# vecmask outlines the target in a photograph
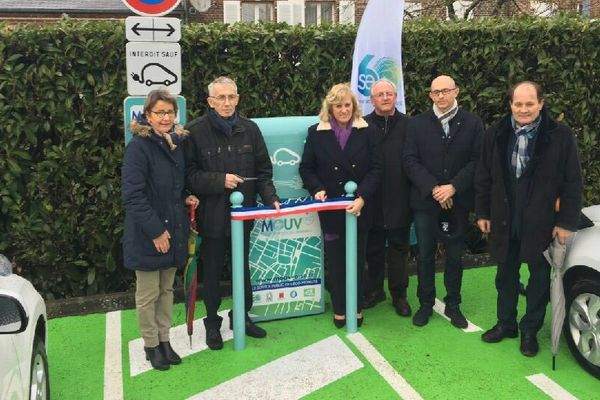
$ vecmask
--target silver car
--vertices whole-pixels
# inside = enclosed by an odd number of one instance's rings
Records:
[[[566,270],[563,278],[566,301],[566,318],[563,330],[570,350],[581,366],[600,380],[600,204],[582,210],[592,226],[579,230],[566,256],[565,262]]]
[[[48,371],[48,362],[46,353],[47,335],[47,322],[46,307],[42,298],[29,281],[17,275],[10,273],[12,268],[6,257],[0,254],[0,399],[19,400],[44,400],[50,398]]]

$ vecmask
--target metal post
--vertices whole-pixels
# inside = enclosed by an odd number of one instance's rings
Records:
[[[357,332],[357,217],[349,213],[345,213],[346,225],[346,324],[348,333],[353,333]],[[357,188],[357,183],[350,181],[345,184],[344,188],[346,192],[346,197],[354,197],[354,193]]]
[[[232,277],[233,316],[232,314],[233,322],[234,350],[243,350],[245,347],[245,318],[244,289],[244,234],[243,229],[244,221],[239,221],[231,220]],[[232,209],[241,208],[244,197],[242,193],[236,191],[231,194],[229,199],[232,204]]]

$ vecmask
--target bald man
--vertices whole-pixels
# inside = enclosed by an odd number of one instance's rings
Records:
[[[508,93],[511,112],[487,131],[484,136],[480,161],[476,173],[476,197],[475,210],[478,225],[483,233],[490,233],[491,253],[499,261],[495,282],[498,294],[497,303],[497,324],[482,335],[482,340],[489,343],[499,342],[505,338],[517,338],[519,329],[521,333],[520,351],[524,356],[533,357],[540,351],[536,335],[542,326],[549,296],[550,278],[550,266],[542,253],[555,237],[563,244],[577,228],[582,201],[583,184],[580,165],[575,137],[570,129],[550,118],[545,110],[542,88],[538,83],[524,81],[513,86]],[[530,275],[526,295],[526,312],[517,326],[517,309],[519,286],[519,270],[522,262],[527,263]],[[560,208],[555,206],[560,198]]]
[[[417,294],[421,305],[413,317],[413,325],[423,326],[428,323],[436,297],[435,280],[435,258],[438,240],[443,242],[445,250],[445,260],[444,281],[446,292],[444,313],[455,327],[463,329],[469,324],[460,309],[464,243],[468,214],[473,208],[474,200],[473,178],[478,159],[483,128],[482,120],[476,115],[458,106],[457,98],[460,91],[455,82],[450,76],[442,75],[432,80],[429,96],[433,104],[432,108],[412,118],[409,122],[403,152],[403,163],[405,171],[412,184],[410,192],[410,200],[417,237],[419,254],[417,259],[418,279]],[[445,231],[437,228],[440,215],[452,217],[452,228]],[[448,225],[442,224],[442,228],[447,229]]]

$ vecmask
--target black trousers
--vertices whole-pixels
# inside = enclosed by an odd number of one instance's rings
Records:
[[[231,255],[231,250],[229,245],[231,242],[231,237],[226,237],[214,238],[202,237],[201,252],[203,271],[203,296],[207,313],[204,323],[206,328],[220,328],[223,319],[217,313],[221,304],[221,299],[220,284],[223,273],[226,251]],[[250,282],[249,259],[249,240],[251,228],[251,224],[244,224],[244,270],[245,310],[247,314],[252,306],[252,291]]]
[[[345,241],[345,231],[339,233],[339,238],[329,241],[325,241],[325,256],[327,260],[329,287],[332,303],[334,313],[340,315],[346,315],[346,272]],[[367,236],[367,232],[358,230],[357,237],[357,312],[361,312],[362,308],[363,289],[362,286],[362,267],[365,261]]]
[[[410,236],[410,226],[393,229],[385,229],[382,227],[372,227],[368,235],[366,254],[367,268],[366,294],[379,291],[383,291],[383,286],[385,275],[385,266],[387,260],[388,274],[388,289],[392,299],[405,298],[409,281],[408,276],[408,256],[410,248],[409,240]]]
[[[499,263],[496,276],[495,283],[498,294],[497,301],[497,315],[498,321],[505,329],[517,330],[517,306],[519,295],[519,272],[521,265],[520,254],[520,247],[521,243],[519,239],[512,239],[509,243],[508,255],[506,261]],[[549,298],[550,284],[550,272],[551,268],[544,256],[540,254],[533,262],[528,263],[530,275],[527,286],[525,315],[520,320],[519,327],[522,333],[537,333],[542,327]]]

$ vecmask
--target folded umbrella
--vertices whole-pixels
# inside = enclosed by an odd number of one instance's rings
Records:
[[[196,229],[195,216],[195,210],[191,205],[189,208],[191,226],[189,239],[188,240],[188,258],[184,273],[184,285],[185,301],[186,319],[187,331],[190,343],[190,349],[192,346],[192,340],[195,305],[197,294],[197,254],[201,241],[201,237],[199,237]]]
[[[552,367],[555,371],[555,361],[558,350],[560,337],[566,313],[565,306],[565,298],[563,286],[564,262],[567,249],[567,244],[561,244],[556,236],[548,248],[543,254],[550,264],[552,268],[550,290],[550,300],[552,308],[551,338],[552,362]]]

